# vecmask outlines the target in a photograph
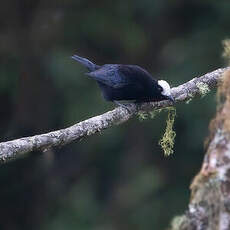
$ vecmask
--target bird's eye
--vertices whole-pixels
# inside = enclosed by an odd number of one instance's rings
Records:
[[[158,86],[157,88],[161,93],[163,90],[164,89],[160,86]]]

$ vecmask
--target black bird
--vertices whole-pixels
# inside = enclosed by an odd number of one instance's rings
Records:
[[[119,105],[125,106],[117,101],[126,100],[135,100],[136,103],[143,102],[157,101],[168,100],[174,102],[172,95],[171,97],[170,86],[166,81],[162,80],[157,80],[152,77],[151,74],[142,68],[136,65],[111,64],[107,64],[100,66],[93,63],[87,59],[73,54],[72,58],[80,63],[86,67],[90,71],[85,74],[97,81],[98,84],[102,91],[104,98],[108,101],[112,101]]]

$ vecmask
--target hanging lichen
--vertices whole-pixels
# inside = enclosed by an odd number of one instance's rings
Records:
[[[176,137],[176,133],[173,129],[173,127],[176,115],[176,109],[173,107],[169,107],[168,110],[168,117],[166,123],[166,127],[165,132],[159,142],[159,144],[164,152],[165,157],[166,156],[170,156],[169,155],[173,154],[174,150],[173,150],[175,138]]]
[[[159,110],[154,110],[149,112],[149,115],[151,119],[153,119],[163,110],[161,109],[157,109]]]
[[[176,115],[176,111],[175,107],[166,107],[168,108],[164,108],[156,110],[155,110],[148,112],[144,112],[142,111],[138,113],[138,117],[140,121],[143,121],[149,118],[153,119],[160,113],[164,110],[168,111],[168,116],[166,122],[166,128],[164,133],[162,137],[159,141],[159,145],[160,145],[163,151],[165,156],[168,156],[174,152],[173,150],[176,134],[176,133],[173,129],[175,119]]]
[[[157,109],[159,110],[155,110],[147,112],[142,111],[138,112],[138,119],[141,121],[143,121],[149,118],[152,119],[153,119],[163,110],[161,109]]]
[[[148,117],[148,113],[143,111],[139,111],[137,115],[139,120],[139,121],[143,121],[147,119]]]

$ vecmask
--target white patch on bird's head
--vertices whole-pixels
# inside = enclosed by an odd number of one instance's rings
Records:
[[[158,86],[159,84],[162,88],[164,90],[160,93],[165,96],[170,96],[171,95],[171,91],[170,86],[166,81],[162,80],[158,80]]]

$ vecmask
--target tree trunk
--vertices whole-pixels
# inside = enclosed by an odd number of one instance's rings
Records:
[[[205,155],[202,167],[200,171],[194,179],[191,185],[191,194],[190,203],[185,215],[174,218],[171,229],[174,230],[230,230],[230,71],[226,71],[223,76],[223,79],[218,89],[217,97],[218,99],[218,103],[216,117],[210,122],[210,133],[209,137],[206,141],[207,151]]]

